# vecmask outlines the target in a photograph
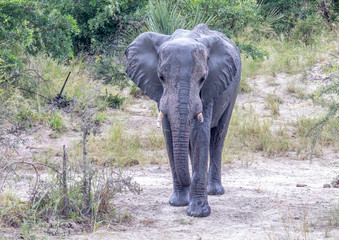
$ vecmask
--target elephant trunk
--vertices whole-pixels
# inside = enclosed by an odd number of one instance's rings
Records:
[[[178,179],[180,185],[184,187],[188,187],[190,184],[190,178],[188,162],[189,137],[189,132],[186,127],[179,127],[178,131],[176,131],[172,132],[173,142],[173,153],[174,159],[175,169]]]
[[[181,87],[179,91],[176,107],[171,109],[174,112],[170,112],[171,118],[172,139],[173,143],[173,153],[175,169],[180,185],[187,188],[190,184],[190,178],[188,161],[189,141],[191,125],[191,121],[194,116],[194,114],[189,104],[190,90],[189,84],[185,81],[181,81]]]

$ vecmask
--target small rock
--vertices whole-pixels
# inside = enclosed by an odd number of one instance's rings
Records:
[[[52,228],[50,228],[47,230],[47,234],[51,235],[52,236],[56,236],[57,234],[57,230]]]
[[[54,220],[50,220],[49,223],[50,227],[52,228],[56,228],[56,227],[58,223],[58,222]]]
[[[331,185],[329,184],[325,184],[324,183],[323,188],[331,188]]]
[[[308,185],[304,184],[297,184],[296,187],[306,187]]]

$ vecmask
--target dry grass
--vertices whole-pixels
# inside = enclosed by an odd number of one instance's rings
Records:
[[[66,86],[63,93],[67,97],[75,99],[82,99],[86,96],[87,92],[91,90],[96,88],[101,87],[99,82],[95,82],[91,80],[90,75],[89,69],[84,59],[76,59],[72,61],[69,65],[62,64],[52,59],[45,56],[38,56],[31,59],[31,65],[32,65],[41,72],[41,74],[45,80],[40,83],[37,89],[38,93],[42,94],[48,98],[52,98],[56,96],[60,91],[69,72],[71,73]]]
[[[246,78],[261,75],[272,75],[274,76],[278,73],[283,72],[291,74],[299,73],[318,62],[327,59],[329,54],[339,54],[339,44],[337,40],[338,37],[336,32],[332,32],[324,36],[320,36],[318,40],[314,45],[310,46],[303,45],[303,44],[286,41],[282,35],[280,38],[266,39],[262,39],[257,46],[262,49],[267,51],[270,56],[263,61],[256,61],[251,58],[242,57],[242,79],[246,80]],[[245,41],[247,36],[245,35],[239,38]]]
[[[269,109],[271,113],[274,117],[276,117],[280,115],[279,109],[279,105],[283,103],[283,100],[279,97],[273,94],[268,94],[266,98],[266,109]]]
[[[306,96],[306,88],[298,84],[294,81],[289,81],[287,85],[287,89],[288,93],[289,93],[297,97],[301,98],[305,98]]]
[[[151,130],[146,136],[142,136],[136,131],[127,131],[127,126],[123,124],[123,121],[115,121],[104,136],[91,136],[89,139],[88,146],[89,158],[97,165],[105,165],[107,164],[117,166],[128,166],[140,164],[161,164],[167,162],[167,153],[163,135],[158,131]],[[81,153],[81,143],[75,143],[73,152],[71,154],[75,157]]]
[[[260,116],[255,113],[253,109],[242,109],[237,106],[234,110],[225,143],[223,154],[223,163],[232,162],[232,159],[242,159],[242,157],[251,153],[256,153],[261,152],[265,156],[285,155],[293,152],[297,154],[301,160],[307,159],[309,155],[311,139],[305,136],[308,131],[321,117],[317,118],[313,118],[305,116],[300,118],[294,122],[290,122],[282,123],[280,127],[275,127],[273,130],[273,120],[262,119]],[[324,147],[329,148],[337,148],[339,145],[339,139],[338,135],[339,129],[339,122],[334,119],[325,127],[316,146],[315,153],[317,155],[321,154]]]
[[[307,116],[303,116],[293,123],[290,123],[290,125],[295,127],[295,131],[293,134],[296,142],[298,143],[294,149],[298,155],[304,159],[308,157],[309,150],[311,142],[311,138],[307,137],[306,136],[310,128],[316,124],[323,117],[316,118],[312,118]],[[323,147],[327,147],[331,148],[332,147],[337,148],[339,145],[339,139],[338,135],[339,129],[339,123],[336,119],[332,119],[324,128],[316,145],[315,154],[318,155],[322,153]]]
[[[236,107],[233,112],[228,134],[226,138],[223,155],[223,159],[229,159],[229,154],[234,155],[240,155],[245,152],[262,152],[266,156],[279,155],[284,154],[292,149],[292,141],[286,132],[283,125],[278,131],[274,131],[269,127],[272,125],[270,121],[266,120],[261,120],[259,116],[255,113],[253,109],[248,110],[240,109]]]

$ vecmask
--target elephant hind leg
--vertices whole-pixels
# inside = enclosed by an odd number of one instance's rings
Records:
[[[211,129],[210,152],[210,161],[208,179],[208,184],[207,191],[208,195],[220,195],[224,194],[224,188],[221,183],[221,168],[222,154],[224,143],[227,133],[228,128],[232,113],[235,101],[232,101],[228,106],[221,117],[219,121],[217,126]]]

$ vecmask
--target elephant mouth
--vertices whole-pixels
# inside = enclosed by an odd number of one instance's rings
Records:
[[[157,119],[157,127],[160,128],[161,126],[162,121],[165,117],[166,116],[164,112],[160,111],[159,112]],[[196,116],[199,122],[202,123],[204,122],[204,118],[202,112],[201,112],[196,115],[198,116]]]

